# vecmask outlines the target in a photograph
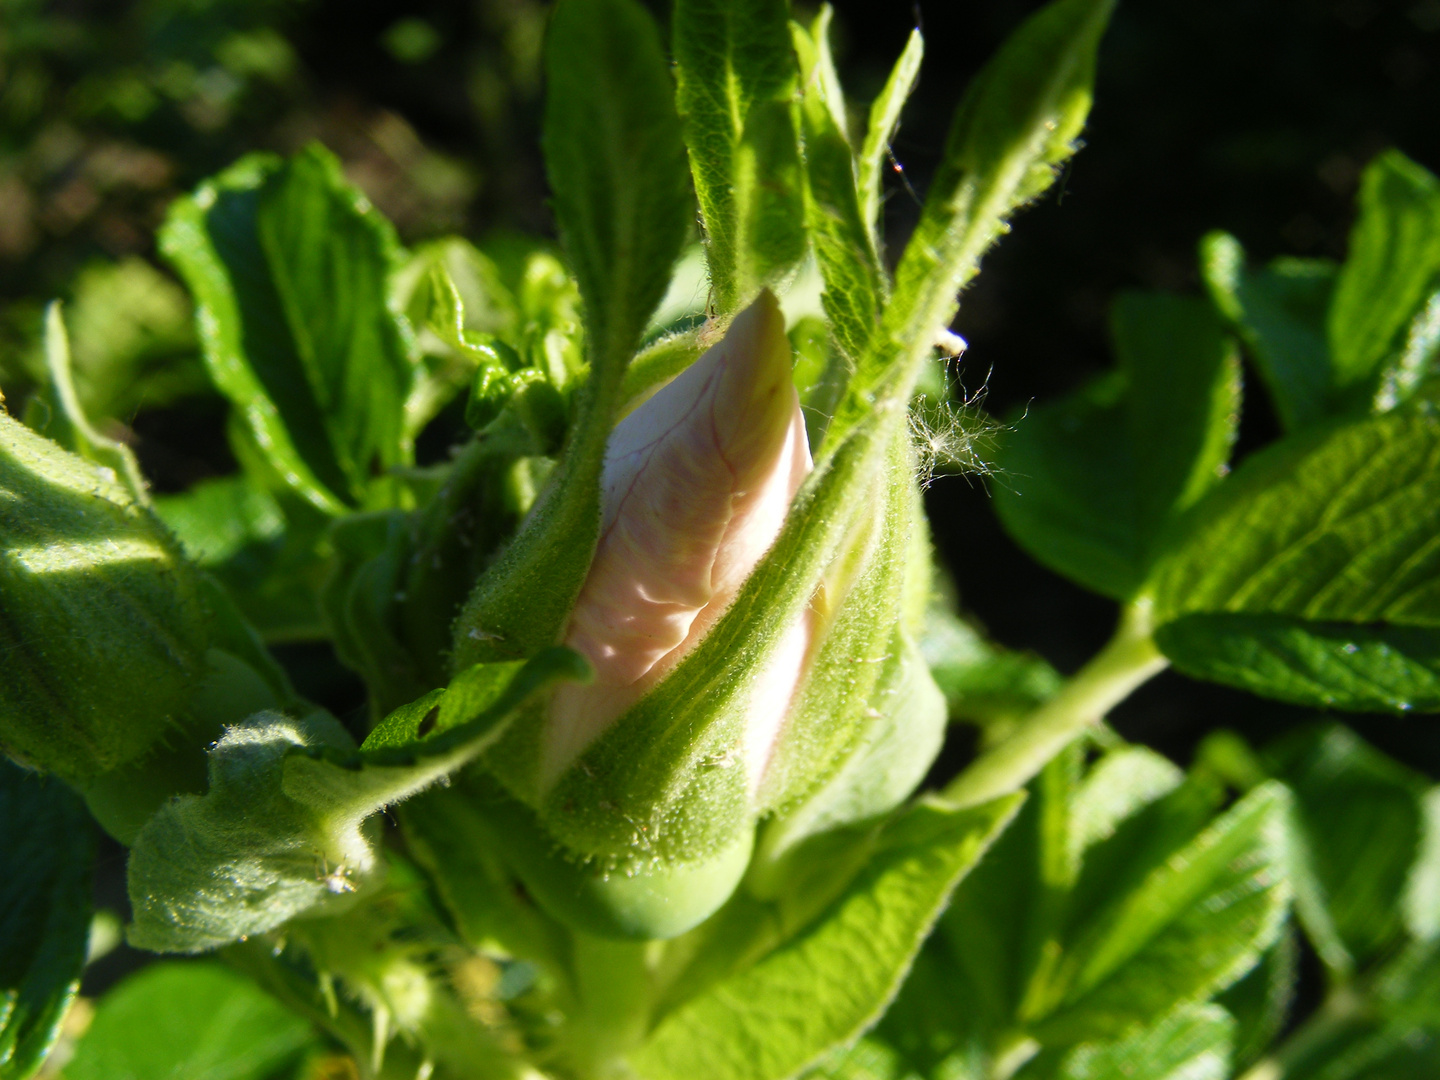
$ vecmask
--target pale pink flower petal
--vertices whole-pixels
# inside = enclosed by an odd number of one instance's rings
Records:
[[[591,686],[563,686],[553,699],[545,754],[547,783],[561,773],[619,716],[643,696],[691,650],[734,599],[748,575],[779,534],[792,498],[812,465],[799,400],[791,378],[791,354],[778,304],[768,290],[734,320],[723,340],[621,422],[611,436],[605,461],[602,531],[595,557],[568,627],[565,643],[589,658],[597,674]],[[799,678],[810,639],[808,619],[790,630],[757,681],[742,748],[753,782],[758,780]]]

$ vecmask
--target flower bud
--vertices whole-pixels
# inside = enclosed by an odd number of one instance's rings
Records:
[[[733,321],[724,339],[617,425],[607,448],[601,537],[590,570],[571,617],[564,643],[589,659],[596,673],[593,683],[564,685],[555,695],[545,733],[540,782],[546,789],[621,715],[676,666],[727,609],[753,568],[778,535],[793,497],[812,465],[798,396],[791,380],[791,354],[778,304],[767,291]],[[808,620],[801,620],[787,633],[756,689],[746,719],[743,754],[749,775],[759,778],[801,672],[809,639]]]
[[[197,576],[159,520],[108,470],[67,452],[0,412],[0,655],[5,659],[0,683],[0,749],[23,762],[74,779],[85,779],[136,760],[154,745],[181,714],[203,669],[208,636]]]
[[[679,935],[717,910],[752,868],[759,880],[808,837],[882,815],[909,794],[938,750],[945,708],[913,644],[912,595],[925,592],[929,553],[920,522],[903,406],[878,408],[816,468],[812,466],[781,313],[772,295],[764,293],[730,325],[723,340],[614,428],[606,448],[600,541],[564,632],[564,643],[590,660],[594,681],[557,687],[548,705],[521,719],[485,761],[497,785],[476,807],[491,820],[508,862],[550,913],[575,929],[617,937],[654,938]],[[771,820],[755,849],[757,820]]]

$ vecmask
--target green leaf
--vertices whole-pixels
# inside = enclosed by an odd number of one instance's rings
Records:
[[[1440,1047],[1435,1036],[1440,1030],[1440,957],[1433,942],[1412,944],[1382,968],[1368,984],[1361,1008],[1343,1008],[1345,998],[1337,996],[1337,1003],[1320,1012],[1255,1068],[1279,1067],[1287,1080],[1429,1080],[1440,1066]]]
[[[701,1074],[721,1080],[781,1080],[798,1072],[836,1046],[854,1038],[876,1020],[898,988],[911,961],[957,881],[967,873],[1015,811],[1019,798],[1012,796],[970,810],[956,811],[937,799],[923,799],[883,831],[873,856],[854,883],[810,929],[744,972],[720,982],[667,1017],[630,1060],[637,1073],[648,1080],[667,1080]]]
[[[72,345],[74,381],[79,402],[86,415],[98,422],[109,418],[128,424],[141,408],[158,408],[208,388],[195,339],[190,301],[181,287],[139,257],[131,256],[118,262],[97,261],[88,265],[75,276],[66,316]]]
[[[197,574],[157,518],[110,469],[71,454],[0,412],[0,654],[5,657],[0,689],[0,743],[8,753],[71,778],[85,778],[137,759],[158,741],[183,711],[202,671],[209,629]]]
[[[133,945],[155,951],[197,952],[271,929],[304,912],[335,906],[373,877],[381,862],[365,820],[385,805],[404,799],[473,760],[495,741],[521,705],[559,678],[587,678],[588,665],[572,651],[556,648],[529,662],[475,666],[450,685],[394,712],[381,723],[358,752],[336,720],[318,712],[299,719],[264,711],[228,728],[210,751],[209,787],[205,796],[183,795],[169,802],[147,822],[132,848],[127,879],[135,920],[128,933]]]
[[[1346,727],[1331,725],[1297,732],[1266,749],[1264,757],[1273,774],[1284,780],[1295,794],[1297,814],[1309,862],[1323,891],[1322,900],[1347,949],[1362,964],[1395,943],[1405,932],[1402,898],[1423,830],[1421,801],[1429,786],[1428,780],[1368,746]]]
[[[1311,622],[1284,615],[1185,615],[1157,629],[1154,640],[1178,670],[1195,678],[1218,682],[1263,696],[1296,704],[1365,712],[1437,711],[1440,705],[1440,642],[1432,629]]]
[[[1218,996],[1215,1001],[1236,1018],[1234,1063],[1237,1070],[1244,1069],[1262,1055],[1288,1023],[1298,984],[1300,949],[1298,935],[1292,924],[1277,940],[1249,973]]]
[[[68,1080],[169,1080],[183,1076],[187,1080],[271,1080],[318,1041],[308,1023],[288,1011],[244,977],[217,963],[171,961],[150,966],[126,979],[103,997],[72,1061],[64,1067]]]
[[[283,534],[285,522],[279,506],[271,495],[242,475],[205,480],[179,495],[159,496],[155,501],[155,511],[176,536],[189,557],[200,566],[210,569],[223,566],[253,546],[263,546]]]
[[[1170,294],[1125,292],[1118,297],[1112,310],[1112,334],[1119,364],[1127,383],[1129,434],[1135,462],[1136,512],[1142,545],[1150,552],[1167,521],[1197,501],[1226,471],[1237,428],[1241,399],[1239,357],[1204,303]]]
[[[78,987],[86,957],[91,911],[92,870],[95,854],[95,832],[83,805],[65,786],[24,771],[8,761],[0,760],[0,821],[5,822],[6,840],[0,847],[0,1080],[24,1080],[38,1071],[58,1035],[59,1028]]]
[[[222,582],[235,603],[268,642],[310,640],[325,636],[316,597],[331,567],[317,550],[319,535],[306,514],[297,521],[285,513],[296,508],[293,498],[283,505],[248,472],[228,477],[204,480],[182,494],[157,496],[153,509],[176,536],[188,556]]]
[[[1393,149],[1380,155],[1365,169],[1360,190],[1360,216],[1350,236],[1349,255],[1337,278],[1327,326],[1330,348],[1334,361],[1334,393],[1365,403],[1366,391],[1373,391],[1373,378],[1378,368],[1397,347],[1403,331],[1440,276],[1440,185],[1431,173]]]
[[[1107,752],[1093,767],[1071,795],[1069,807],[1070,822],[1068,832],[1071,856],[1077,864],[1090,847],[1113,836],[1120,825],[1145,807],[1176,789],[1184,779],[1181,771],[1167,759],[1145,748],[1126,746]]]
[[[1034,653],[1010,651],[985,640],[975,628],[954,614],[940,601],[928,609],[925,626],[917,644],[947,702],[951,719],[986,724],[1015,720],[1039,707],[1059,690],[1061,678],[1054,668]]]
[[[1060,1045],[1106,1035],[1121,1036],[1132,1023],[1150,1023],[1179,1004],[1199,1000],[1229,985],[1250,969],[1279,933],[1291,897],[1285,877],[1284,817],[1288,810],[1288,794],[1277,784],[1258,787],[1189,844],[1151,871],[1137,887],[1077,930],[1051,984],[1058,990],[1051,1007],[1035,1017],[1031,1030],[1041,1042]]]
[[[653,18],[633,0],[566,0],[552,18],[545,52],[549,87],[545,117],[544,150],[559,226],[582,296],[590,374],[579,391],[570,438],[556,472],[514,541],[478,582],[455,626],[455,669],[476,662],[529,656],[557,641],[589,567],[600,528],[600,482],[606,442],[623,399],[625,374],[651,315],[663,297],[685,240],[690,206],[679,120],[672,106],[671,81]]]
[[[804,143],[805,206],[806,220],[825,283],[823,301],[830,328],[843,353],[854,362],[863,356],[877,327],[884,285],[870,224],[863,215],[857,184],[857,163],[844,128],[845,104],[834,71],[828,43],[829,7],[816,19],[812,35],[797,25],[793,29],[804,88],[799,109]]]
[[[403,803],[397,810],[410,852],[429,874],[464,939],[474,947],[560,966],[565,934],[533,904],[517,878],[500,856],[504,838],[496,836],[496,824],[479,810],[472,786],[463,775],[451,785],[433,789]]]
[[[879,234],[883,173],[892,140],[898,128],[902,110],[918,78],[924,51],[923,36],[918,28],[912,31],[883,88],[871,105],[865,138],[858,157],[857,187],[860,193],[862,218],[875,233]]]
[[[1421,800],[1422,830],[1419,848],[1402,900],[1407,928],[1411,935],[1419,940],[1428,942],[1440,937],[1440,788],[1432,787]]]
[[[1178,1009],[1153,1026],[1112,1043],[1079,1046],[1067,1053],[1056,1075],[1056,1080],[1226,1080],[1230,1075],[1230,1059],[1236,1024],[1225,1010],[1215,1005],[1187,1005]],[[1019,1077],[1029,1076],[1028,1071],[1022,1070]]]
[[[1440,545],[1440,422],[1425,414],[1398,411],[1361,421],[1324,427],[1286,440],[1253,456],[1224,484],[1194,508],[1182,537],[1156,567],[1153,582],[1158,643],[1180,670],[1286,700],[1354,709],[1434,709],[1440,706]]]
[[[26,410],[25,423],[61,444],[64,448],[101,467],[118,477],[138,503],[146,506],[149,501],[148,489],[130,446],[101,434],[92,424],[82,405],[74,382],[71,349],[59,302],[55,301],[47,307],[45,317],[44,347],[48,384],[43,394],[33,399]],[[47,412],[46,396],[52,401],[59,415],[49,416],[45,425],[35,423],[39,413]]]
[[[1193,503],[1224,474],[1238,423],[1240,384],[1238,357],[1206,303],[1166,294],[1125,293],[1115,303],[1111,326],[1120,368],[1060,402],[1043,405],[1014,420],[1012,432],[1001,441],[994,469],[1002,479],[995,493],[996,510],[1009,531],[1041,562],[1093,589],[1115,598],[1129,598],[1142,586],[1170,520]]]
[[[1001,436],[994,467],[998,478],[993,490],[994,507],[1008,533],[1044,565],[1111,598],[1131,595],[1143,581],[1144,558],[1138,532],[1133,450],[1124,436],[1129,412],[1121,378],[1113,376],[1096,380],[1064,400],[1035,406],[1013,421],[1011,431]]]
[[[747,305],[762,287],[775,283],[799,263],[806,245],[800,157],[791,101],[796,89],[797,73],[784,0],[677,0],[672,27],[678,86],[677,103],[685,124],[685,139],[704,225],[707,259],[719,314],[730,315]]]
[[[410,449],[403,435],[404,405],[414,378],[409,325],[391,305],[390,284],[402,256],[390,225],[343,178],[338,161],[317,144],[284,162],[263,154],[245,158],[173,205],[159,242],[194,294],[203,355],[214,382],[231,400],[250,433],[288,487],[320,509],[333,513],[364,503],[374,478],[409,461]]]
[[[547,95],[543,147],[562,242],[581,294],[593,379],[617,381],[666,289],[684,243],[692,207],[680,121],[674,106],[674,91],[655,23],[646,10],[632,0],[561,0],[550,20],[546,52]]]
[[[1226,233],[1211,233],[1202,240],[1200,252],[1201,272],[1217,308],[1244,341],[1266,385],[1284,429],[1294,431],[1317,424],[1331,413],[1330,391],[1333,375],[1325,322],[1338,268],[1330,260],[1281,258],[1260,270],[1248,270],[1244,264],[1245,253],[1236,239]]]
[[[1001,235],[1012,212],[1048,188],[1059,165],[1071,155],[1090,106],[1096,50],[1114,0],[1056,0],[1024,22],[974,80],[956,112],[942,160],[928,192],[920,220],[897,266],[894,292],[883,319],[882,328],[855,374],[846,410],[826,435],[831,442],[843,436],[883,378],[892,379],[887,393],[906,400],[917,369],[940,332],[950,324],[957,306],[957,293],[976,274],[980,257]]]

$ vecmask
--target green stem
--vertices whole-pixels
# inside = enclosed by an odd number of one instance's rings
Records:
[[[977,805],[1020,788],[1088,727],[1101,721],[1110,709],[1169,664],[1152,642],[1149,599],[1141,598],[1124,609],[1119,626],[1107,646],[1065,684],[1056,696],[1025,719],[1009,737],[986,751],[946,787],[945,798],[962,806]]]

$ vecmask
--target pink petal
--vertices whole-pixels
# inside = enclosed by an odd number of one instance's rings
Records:
[[[545,758],[548,784],[693,648],[734,599],[749,574],[778,536],[792,498],[812,466],[799,400],[791,378],[791,353],[778,304],[768,290],[734,320],[723,340],[621,422],[610,437],[605,466],[602,532],[592,566],[570,621],[565,643],[590,658],[597,675],[591,686],[563,686],[552,703]],[[765,764],[801,672],[810,637],[808,618],[787,633],[756,683],[742,752],[754,782]]]

